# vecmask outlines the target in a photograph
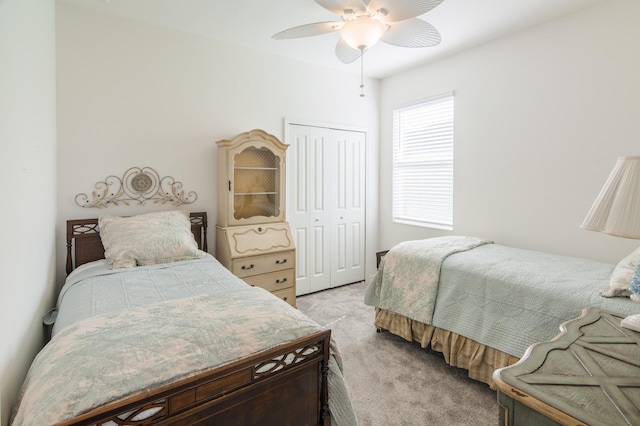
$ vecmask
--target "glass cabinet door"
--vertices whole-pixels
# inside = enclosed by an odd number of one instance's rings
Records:
[[[281,171],[280,158],[271,150],[265,147],[248,147],[235,155],[233,159],[233,217],[238,220],[260,216],[269,218],[280,216],[280,177]]]
[[[233,139],[217,141],[218,149],[218,225],[222,227],[281,222],[285,221],[285,172],[286,150],[288,146],[275,137],[259,129],[255,129],[249,132],[242,133]]]

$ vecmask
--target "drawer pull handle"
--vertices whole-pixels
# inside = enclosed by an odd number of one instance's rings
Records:
[[[274,263],[279,264],[283,264],[287,262],[287,259],[284,259],[280,260],[276,260],[276,262]]]
[[[283,297],[283,299],[284,301],[288,301],[288,297],[284,296],[286,297]]]
[[[240,268],[243,270],[246,270],[253,269],[255,265],[253,264],[248,265],[250,266],[244,265]]]
[[[276,282],[278,284],[287,282],[287,278],[282,278],[284,279],[277,279]]]

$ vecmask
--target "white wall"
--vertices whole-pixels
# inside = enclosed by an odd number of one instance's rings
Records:
[[[64,220],[71,218],[95,217],[101,214],[135,214],[169,207],[151,206],[111,207],[107,210],[83,209],[73,202],[77,193],[91,193],[94,184],[110,175],[121,176],[129,167],[152,167],[162,176],[168,175],[182,182],[185,190],[194,190],[198,195],[197,201],[184,209],[207,211],[212,225],[216,222],[216,140],[231,138],[241,132],[259,128],[284,139],[284,118],[309,120],[362,127],[369,130],[369,164],[368,177],[369,229],[377,229],[377,166],[379,81],[367,81],[367,97],[359,97],[359,75],[326,69],[213,41],[192,35],[87,11],[61,3],[57,3],[57,67],[59,151],[58,200],[58,276],[62,281],[64,260]],[[369,232],[371,268],[375,268],[375,233]],[[213,225],[209,234],[210,251],[214,250]]]
[[[640,2],[633,0],[616,0],[602,3],[579,12],[446,59],[383,80],[381,85],[380,170],[380,248],[388,248],[399,241],[448,234],[440,231],[391,223],[392,108],[450,90],[455,90],[454,231],[449,234],[483,236],[503,244],[595,259],[615,263],[638,246],[640,242],[583,230],[579,226],[604,183],[619,155],[640,155],[640,58],[638,54]]]
[[[43,341],[41,317],[50,308],[53,298],[55,257],[54,232],[56,214],[55,45],[55,5],[49,0],[0,0],[0,179],[3,189],[0,229],[2,254],[0,258],[0,325],[2,342],[0,346],[0,424],[6,425],[18,391],[28,367]]]

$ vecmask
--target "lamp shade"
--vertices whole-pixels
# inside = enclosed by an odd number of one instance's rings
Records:
[[[352,20],[346,22],[341,29],[341,36],[348,45],[355,49],[362,50],[362,51],[371,47],[378,42],[387,29],[386,25],[379,21],[368,16],[360,16]]]
[[[583,222],[581,228],[597,231],[616,236],[628,238],[640,239],[640,155],[630,157],[619,157],[605,184]]]

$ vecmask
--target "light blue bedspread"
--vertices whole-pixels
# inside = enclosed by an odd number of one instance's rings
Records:
[[[609,287],[609,279],[615,265],[586,259],[557,255],[536,251],[513,248],[494,244],[486,244],[469,250],[449,255],[442,263],[431,325],[454,332],[517,357],[522,357],[530,344],[549,340],[557,335],[561,324],[580,315],[584,307],[597,307],[626,315],[640,313],[640,305],[627,298],[606,298],[599,295],[598,291]],[[369,283],[367,294],[371,293],[380,272]],[[383,304],[369,298],[366,303],[379,307]],[[414,276],[418,277],[420,272],[414,260]]]
[[[425,324],[431,324],[434,310],[440,277],[441,264],[447,257],[455,253],[472,249],[489,242],[476,237],[454,236],[449,236],[420,240],[403,242],[393,247],[384,257],[375,276],[366,292],[365,303],[397,313]]]
[[[109,269],[107,261],[101,260],[80,266],[69,275],[59,295],[57,305],[57,318],[53,327],[53,335],[75,321],[93,316],[128,308],[138,307],[185,297],[209,294],[222,294],[247,287],[245,283],[239,280],[209,254],[205,258],[133,268]]]
[[[188,297],[99,315],[76,322],[62,329],[37,356],[29,370],[20,398],[19,407],[14,420],[14,425],[53,425],[108,403],[194,376],[215,366],[221,366],[255,353],[321,331],[321,327],[294,309],[282,309],[285,303],[266,292],[248,287],[223,294]]]
[[[250,286],[234,276],[210,255],[202,259],[121,270],[109,270],[101,261],[79,268],[69,278],[61,294],[54,336],[38,355],[31,366],[21,392],[13,425],[44,425],[54,424],[110,402],[192,376],[204,371],[323,330],[319,325],[294,308],[265,290]],[[357,423],[342,374],[333,355],[330,362],[329,401],[333,424],[351,426]]]

